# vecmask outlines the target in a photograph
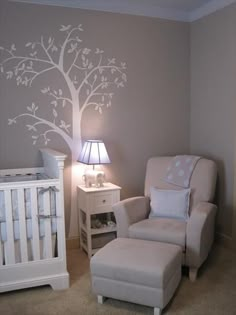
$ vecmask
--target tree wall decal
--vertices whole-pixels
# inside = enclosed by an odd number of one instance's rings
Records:
[[[55,89],[52,85],[41,88],[41,93],[45,95],[51,101],[47,104],[50,108],[50,115],[42,116],[39,112],[40,106],[34,103],[27,105],[24,113],[20,113],[13,117],[9,118],[8,123],[10,125],[16,124],[19,119],[25,118],[27,122],[26,127],[31,135],[33,145],[47,145],[51,140],[52,135],[56,134],[63,138],[66,143],[69,147],[72,155],[72,161],[76,162],[81,148],[81,123],[83,114],[88,107],[92,107],[101,115],[103,110],[111,106],[114,90],[123,87],[127,81],[126,70],[126,64],[123,62],[117,63],[116,58],[104,58],[104,51],[98,48],[94,50],[82,46],[81,34],[83,31],[82,24],[75,27],[71,25],[61,25],[59,30],[61,42],[50,35],[47,39],[43,36],[37,41],[27,42],[25,45],[26,53],[22,55],[17,53],[16,45],[11,43],[10,48],[0,47],[0,72],[7,80],[14,79],[17,86],[30,87],[37,83],[37,79],[47,76],[54,71],[57,71],[65,83]],[[63,111],[69,107],[72,113],[71,121],[65,121]],[[76,184],[72,174],[72,195],[75,195]],[[76,211],[75,204],[71,214]]]

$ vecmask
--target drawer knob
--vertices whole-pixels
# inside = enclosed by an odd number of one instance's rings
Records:
[[[105,203],[106,201],[104,198],[102,202]]]

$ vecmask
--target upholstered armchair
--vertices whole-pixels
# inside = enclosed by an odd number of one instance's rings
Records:
[[[144,196],[130,198],[119,202],[113,206],[113,208],[117,224],[117,236],[121,237],[141,239],[177,244],[182,248],[183,256],[183,265],[188,266],[190,280],[195,281],[198,269],[206,259],[213,243],[214,237],[215,218],[217,207],[212,202],[214,197],[217,172],[216,164],[210,160],[202,158],[197,162],[190,179],[190,187],[191,191],[190,195],[189,216],[186,220],[182,220],[174,218],[157,217],[149,218],[150,210],[150,188],[153,187],[164,190],[179,190],[182,188],[164,181],[166,171],[172,160],[172,157],[156,157],[149,159],[147,165],[145,183]]]

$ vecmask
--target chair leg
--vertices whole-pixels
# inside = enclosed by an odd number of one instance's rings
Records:
[[[189,270],[189,277],[190,281],[194,282],[196,280],[197,276],[198,269],[196,268],[190,267]]]
[[[161,315],[161,311],[162,311],[160,308],[156,307],[154,309],[154,315]]]

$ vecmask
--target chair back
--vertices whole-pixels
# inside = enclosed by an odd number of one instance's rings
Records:
[[[193,171],[190,182],[191,193],[190,210],[201,201],[212,202],[214,197],[215,191],[216,182],[217,174],[217,168],[215,162],[209,159],[201,158],[197,163]],[[145,186],[144,192],[145,196],[150,196],[150,187],[152,186],[156,187],[160,189],[164,189],[179,190],[184,188],[165,182],[164,178],[165,178],[168,166],[171,164],[173,157],[170,156],[166,157],[154,157],[149,159],[147,165],[146,171]]]

